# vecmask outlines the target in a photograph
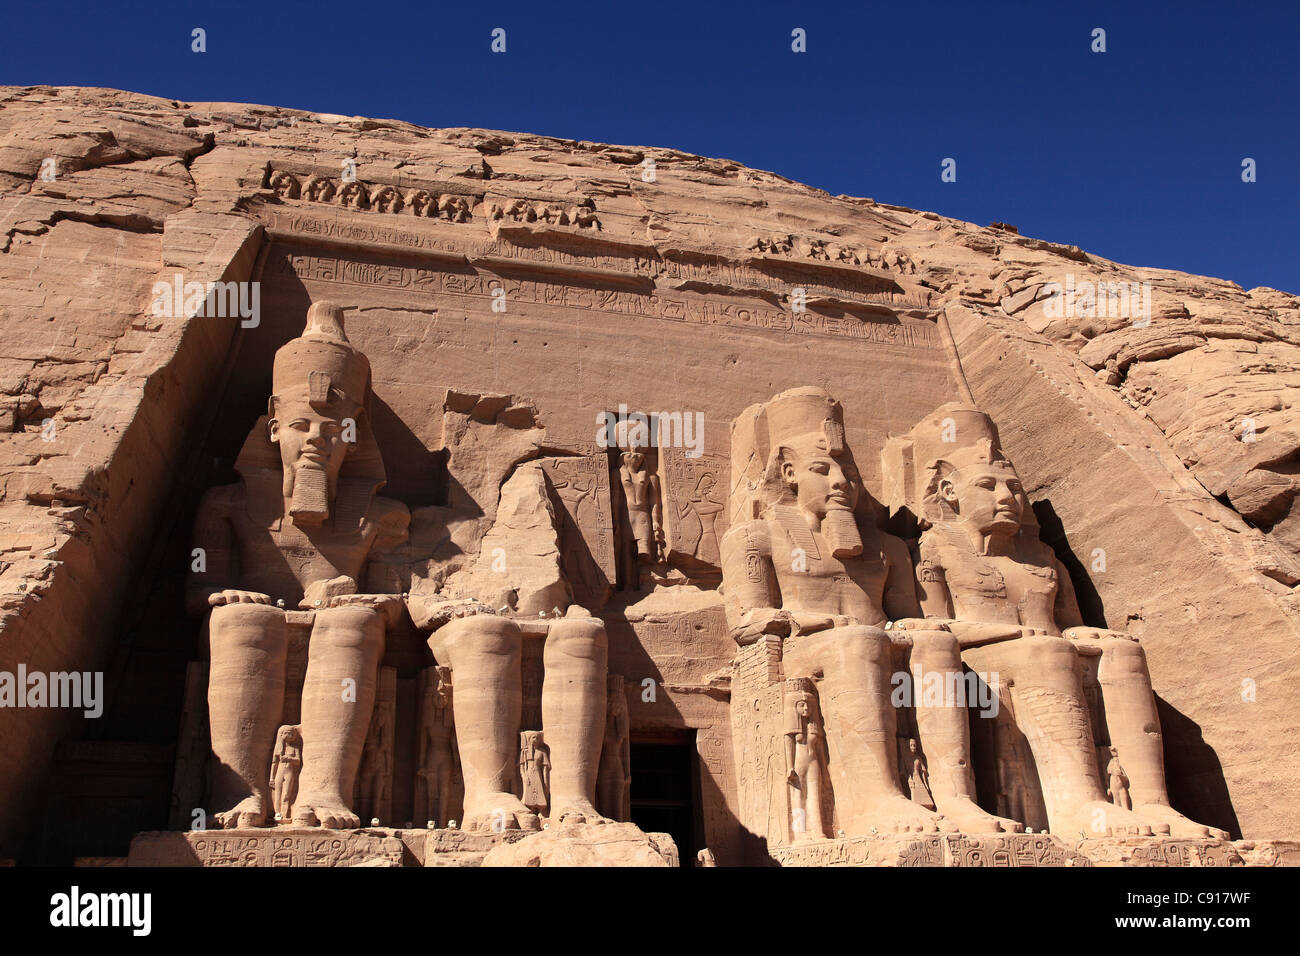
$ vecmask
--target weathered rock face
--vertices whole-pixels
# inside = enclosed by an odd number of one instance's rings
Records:
[[[727,864],[754,858],[737,821],[739,788],[781,771],[732,738],[728,682],[737,653],[721,612],[719,544],[733,516],[730,426],[746,408],[794,386],[818,385],[844,403],[846,435],[868,491],[881,496],[880,448],[948,401],[974,403],[997,422],[1047,541],[1072,576],[1085,622],[1140,638],[1158,699],[1171,801],[1191,818],[1255,840],[1294,834],[1300,821],[1300,724],[1294,699],[1300,631],[1300,426],[1300,298],[1274,290],[1106,261],[1077,249],[864,199],[836,197],[736,163],[683,153],[233,104],[188,104],[107,90],[0,89],[0,672],[107,671],[105,716],[95,725],[68,708],[0,708],[0,857],[33,853],[38,801],[75,807],[55,757],[60,740],[171,744],[180,715],[186,663],[203,655],[200,629],[180,608],[193,512],[206,489],[232,480],[240,446],[265,408],[275,351],[300,333],[308,304],[330,298],[348,310],[348,336],[373,366],[373,426],[393,497],[411,508],[410,540],[394,565],[394,591],[438,590],[488,601],[514,590],[532,616],[566,596],[605,620],[611,673],[626,678],[633,745],[685,748],[700,765],[698,844]],[[125,853],[122,831],[158,828],[169,783],[142,779],[83,791],[102,805],[67,825],[84,855]],[[598,440],[599,414],[652,413],[677,435],[646,455],[658,497],[631,508],[616,458]],[[384,666],[397,669],[398,722],[429,654],[407,618],[389,635]],[[214,309],[208,282],[256,283],[256,309]],[[532,543],[491,595],[494,534]],[[524,726],[533,726],[541,664],[524,646]],[[412,734],[397,730],[394,779],[413,776]],[[394,821],[415,811],[400,782],[392,791]],[[180,284],[174,308],[158,308],[157,283]],[[1097,283],[1124,284],[1099,298]]]

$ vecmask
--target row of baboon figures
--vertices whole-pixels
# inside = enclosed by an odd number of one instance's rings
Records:
[[[1203,835],[1210,832],[1169,807],[1159,724],[1143,651],[1128,635],[1083,625],[1067,573],[1039,535],[1028,499],[988,417],[968,406],[947,405],[883,449],[884,501],[867,494],[845,437],[841,406],[820,388],[796,388],[744,411],[732,425],[731,525],[720,543],[723,608],[739,649],[730,705],[761,710],[769,695],[745,682],[747,654],[777,650],[782,679],[803,678],[809,690],[797,733],[786,736],[779,704],[766,742],[734,738],[737,756],[751,748],[787,750],[792,802],[803,807],[805,836],[831,836],[811,810],[827,801],[836,834],[947,830],[1005,833],[1024,824],[977,805],[967,703],[920,693],[928,676],[984,675],[1004,693],[1054,832]],[[205,569],[192,572],[189,594],[194,614],[207,614],[210,654],[208,698],[212,753],[210,805],[223,827],[264,826],[275,821],[270,771],[285,708],[287,647],[310,631],[297,730],[290,730],[275,773],[297,778],[294,799],[279,798],[293,824],[347,828],[360,825],[353,805],[387,632],[405,610],[456,683],[451,705],[464,792],[460,823],[465,829],[537,828],[543,819],[603,822],[615,800],[596,805],[609,715],[604,622],[573,602],[521,629],[521,616],[462,588],[483,587],[484,575],[419,576],[395,586],[375,566],[407,539],[407,506],[379,495],[385,471],[369,422],[371,366],[344,333],[342,307],[319,301],[309,308],[305,332],[276,352],[267,417],[250,432],[237,464],[240,482],[208,491],[199,507],[194,543],[208,555]],[[928,801],[911,800],[897,767],[901,709],[892,677],[902,665],[918,687],[900,728],[926,756]],[[542,640],[541,736],[520,739],[524,640]],[[1127,777],[1128,797],[1109,801],[1093,747],[1100,740],[1114,747]],[[921,532],[911,544],[881,530],[883,506],[910,510]],[[424,807],[439,824],[449,819],[440,777]],[[752,814],[741,793],[741,824],[765,830]],[[490,533],[509,544],[510,529],[499,523]],[[825,782],[825,798],[809,799],[816,782]],[[1096,690],[1091,716],[1085,685]]]

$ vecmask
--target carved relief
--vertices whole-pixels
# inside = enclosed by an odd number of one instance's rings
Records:
[[[302,744],[301,729],[296,725],[285,725],[278,730],[275,750],[273,754],[270,781],[274,809],[277,819],[288,821],[291,817],[293,804],[297,797],[299,774],[302,764]]]
[[[725,458],[714,456],[687,457],[685,449],[674,447],[660,447],[659,451],[662,494],[664,499],[663,515],[668,561],[690,565],[700,564],[721,569],[720,542],[728,527],[726,508],[727,480],[729,465]]]
[[[497,200],[489,203],[488,210],[489,224],[505,221],[527,224],[538,223],[599,231],[601,227],[591,199],[578,204],[532,201],[520,198]]]
[[[382,285],[428,294],[492,298],[494,289],[504,289],[511,300],[625,315],[645,316],[676,322],[849,339],[908,348],[937,349],[942,346],[935,326],[928,321],[866,321],[850,316],[826,315],[812,311],[796,314],[768,307],[659,292],[649,294],[613,289],[591,289],[556,281],[504,278],[484,273],[471,275],[428,268],[369,263],[309,254],[291,254],[273,259],[270,269],[309,279],[352,285]],[[352,234],[343,224],[323,222],[318,224],[325,235]]]
[[[597,784],[597,805],[602,815],[617,821],[628,821],[630,817],[631,766],[630,761],[630,729],[624,681],[622,675],[609,675],[607,683],[606,721]]]
[[[790,792],[792,840],[825,839],[826,829],[823,820],[824,795],[828,783],[826,743],[817,691],[809,678],[792,678],[785,681],[785,733],[786,777]]]
[[[757,236],[751,238],[746,247],[750,251],[771,255],[796,256],[821,261],[845,264],[855,266],[868,266],[905,275],[916,274],[916,264],[907,256],[885,248],[876,252],[848,247],[828,240],[810,238],[787,234],[780,236],[765,237]]]
[[[376,818],[382,824],[391,824],[394,756],[394,735],[396,727],[396,669],[384,666],[380,671],[380,676],[374,710],[363,752],[356,790],[358,814],[364,824],[372,824]]]
[[[460,816],[460,800],[456,791],[459,761],[456,743],[452,702],[453,687],[451,669],[445,665],[422,670],[420,677],[419,733],[417,741],[417,776],[415,790],[415,806],[420,823],[432,821],[441,827]]]
[[[542,466],[556,501],[565,576],[573,589],[575,602],[593,611],[604,606],[616,577],[613,518],[612,514],[607,459],[602,455],[542,459]]]
[[[529,730],[520,732],[520,747],[519,768],[522,787],[521,799],[526,806],[540,814],[545,814],[549,804],[550,780],[550,764],[549,751],[544,742],[542,732]]]
[[[290,200],[319,204],[336,203],[350,209],[370,211],[383,214],[409,214],[417,217],[436,218],[455,223],[471,222],[475,197],[438,192],[418,187],[402,192],[396,185],[338,180],[317,174],[311,175],[303,182],[301,177],[285,170],[273,170],[268,177],[267,183],[281,201]]]

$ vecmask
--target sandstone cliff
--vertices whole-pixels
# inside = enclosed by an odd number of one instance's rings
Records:
[[[109,694],[150,659],[121,655],[133,627],[127,601],[144,567],[184,563],[154,536],[184,517],[205,435],[223,430],[219,397],[238,375],[239,321],[153,314],[155,281],[242,281],[261,276],[268,244],[289,235],[440,263],[562,272],[575,288],[636,292],[647,332],[606,333],[596,312],[558,346],[541,362],[513,351],[508,316],[490,346],[479,348],[446,308],[421,330],[385,312],[382,268],[356,279],[372,293],[376,331],[356,333],[393,389],[428,381],[434,355],[450,361],[433,376],[442,386],[525,395],[543,409],[609,403],[606,380],[649,395],[646,407],[691,408],[677,392],[711,396],[709,434],[720,435],[743,406],[794,384],[825,384],[847,407],[868,487],[880,491],[875,449],[943,401],[968,394],[1000,423],[1004,445],[1028,484],[1046,537],[1067,561],[1090,618],[1141,637],[1163,707],[1168,762],[1194,817],[1255,837],[1292,835],[1300,822],[1297,707],[1300,558],[1300,297],[1167,270],[1121,266],[1072,247],[861,198],[834,196],[734,162],[650,147],[615,146],[473,129],[428,130],[405,123],[238,104],[184,103],[103,89],[0,88],[0,671],[110,669]],[[15,853],[60,740],[87,736],[76,713],[32,709],[0,711],[0,857]],[[864,318],[893,320],[882,342],[932,343],[943,365],[923,386],[917,370],[883,365],[857,375],[845,349],[868,339]],[[1075,290],[1113,282],[1149,301],[1149,323],[1102,303],[1060,310],[1052,283]],[[763,333],[770,344],[749,354],[719,334],[716,351],[675,338],[675,302],[691,322]],[[365,190],[344,203],[332,190],[351,164]],[[459,237],[482,245],[476,256],[452,252]],[[790,315],[800,289],[810,318]],[[545,446],[568,447],[552,428]]]

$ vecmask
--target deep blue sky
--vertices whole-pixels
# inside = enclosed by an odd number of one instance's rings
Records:
[[[476,126],[622,144],[664,146],[735,160],[825,189],[938,212],[983,224],[1005,220],[1029,235],[1077,245],[1120,262],[1174,268],[1300,293],[1300,3],[1005,2],[690,3],[644,0],[581,3],[511,2],[381,4],[349,2],[70,3],[35,0],[7,5],[0,45],[0,85],[58,84],[115,87],[183,100],[256,102],[328,112],[398,118],[429,126]],[[507,29],[507,53],[490,53],[490,30]],[[942,158],[957,159],[957,183],[940,182]],[[190,30],[207,30],[207,53],[190,52]],[[1106,28],[1107,53],[1090,52],[1092,28]],[[791,52],[791,29],[806,29],[808,52]],[[1257,160],[1258,182],[1241,182],[1242,158]]]

